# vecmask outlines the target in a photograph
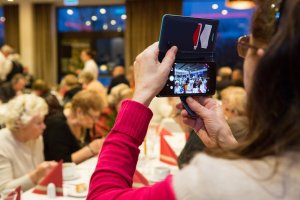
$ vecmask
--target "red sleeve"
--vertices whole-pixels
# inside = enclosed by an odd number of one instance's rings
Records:
[[[102,148],[95,171],[91,178],[88,197],[87,200],[107,200],[112,199],[125,200],[132,199],[136,200],[165,199],[172,200],[176,198],[172,188],[172,176],[168,176],[165,180],[152,186],[145,187],[137,189],[132,189],[132,179],[136,166],[139,153],[138,147],[143,142],[152,114],[151,110],[143,105],[136,102],[127,100],[123,102],[115,124],[105,141]]]

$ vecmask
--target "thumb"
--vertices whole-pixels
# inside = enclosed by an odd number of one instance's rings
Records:
[[[163,74],[167,76],[170,72],[171,68],[172,67],[175,60],[175,57],[177,52],[177,48],[178,47],[174,46],[168,50],[163,60],[162,60],[160,69],[161,69]]]
[[[192,110],[203,119],[204,118],[207,116],[207,112],[208,110],[198,102],[194,99],[192,97],[188,97],[186,101],[187,101],[187,103]]]

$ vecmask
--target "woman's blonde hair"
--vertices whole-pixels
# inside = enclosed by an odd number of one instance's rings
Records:
[[[230,86],[221,91],[221,98],[222,102],[224,105],[225,106],[233,112],[235,112],[238,116],[245,115],[246,105],[246,93],[245,89],[241,87],[231,86]]]
[[[115,108],[122,100],[127,99],[131,99],[133,95],[133,92],[131,88],[126,84],[122,83],[112,88],[111,92],[108,97],[108,102],[109,106],[110,106]]]
[[[72,98],[71,104],[71,108],[73,112],[76,111],[77,108],[79,108],[83,111],[82,112],[86,113],[90,110],[98,111],[102,111],[104,106],[104,103],[102,98],[98,92],[96,92],[88,90],[84,90],[79,92]]]
[[[25,124],[29,122],[33,117],[39,114],[40,115],[45,116],[48,112],[48,106],[43,98],[37,96],[33,94],[25,94],[16,97],[8,102],[8,103],[1,106],[2,112],[0,112],[0,124],[3,123],[9,129],[13,129],[17,121],[19,121]]]

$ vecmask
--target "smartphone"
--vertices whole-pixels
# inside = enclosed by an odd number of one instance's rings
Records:
[[[177,96],[207,96],[215,94],[216,80],[215,81],[216,73],[216,66],[214,62],[200,62],[194,63],[174,63],[170,73],[166,84],[162,90],[159,94],[160,97]]]
[[[217,34],[218,20],[188,17],[173,15],[164,15],[162,21],[159,43],[159,61],[162,61],[168,49],[175,45],[178,49],[174,63],[165,86],[157,96],[159,97],[176,96],[207,96],[215,94],[216,76],[216,65],[214,62],[214,47]]]

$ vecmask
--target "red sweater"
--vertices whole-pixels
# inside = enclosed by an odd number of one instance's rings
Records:
[[[164,181],[157,183],[153,185],[137,189],[132,189],[132,180],[138,159],[139,151],[138,147],[141,145],[147,132],[147,130],[152,114],[150,109],[139,103],[127,100],[122,103],[121,109],[118,115],[114,126],[105,141],[98,159],[98,162],[95,170],[91,178],[88,197],[87,200],[107,200],[111,199],[130,200],[146,200],[150,199],[175,200],[175,195],[172,186],[172,176],[168,176]]]

